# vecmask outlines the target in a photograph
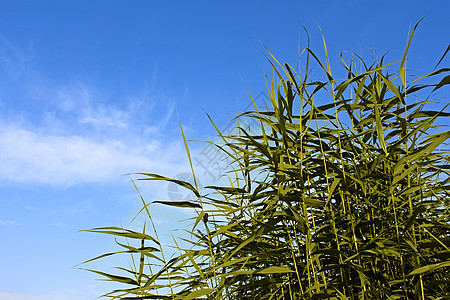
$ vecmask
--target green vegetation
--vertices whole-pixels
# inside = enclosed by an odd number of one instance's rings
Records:
[[[173,182],[192,191],[196,198],[191,201],[156,201],[149,203],[142,198],[142,212],[147,214],[152,233],[132,231],[121,227],[96,228],[89,231],[125,238],[127,242],[116,242],[124,251],[101,255],[89,261],[119,253],[131,253],[133,259],[131,268],[117,268],[124,272],[118,275],[92,270],[110,280],[129,285],[105,295],[117,299],[450,299],[450,238],[449,155],[441,150],[450,136],[450,131],[441,129],[437,122],[450,113],[429,110],[429,95],[450,83],[449,68],[436,69],[449,50],[450,45],[432,73],[413,80],[406,75],[405,62],[413,31],[402,60],[384,65],[384,56],[370,65],[362,60],[347,62],[341,57],[346,79],[333,78],[327,54],[325,64],[308,47],[300,54],[300,61],[305,63],[304,70],[296,71],[287,64],[280,64],[272,55],[273,77],[267,85],[270,100],[269,109],[244,112],[236,118],[249,118],[253,120],[252,129],[238,127],[238,135],[223,135],[217,130],[222,142],[214,144],[230,158],[227,186],[208,186],[202,195],[196,185],[149,173],[138,173],[140,180],[159,180]],[[190,239],[174,239],[177,255],[166,258],[151,217],[152,206],[161,204],[183,207],[197,212],[189,231]],[[311,79],[309,70],[313,64],[323,72],[325,81]],[[317,98],[330,100],[325,104],[316,106]],[[388,71],[398,65],[398,73]],[[427,78],[427,84],[418,84],[423,78]],[[359,64],[364,72],[357,73]]]

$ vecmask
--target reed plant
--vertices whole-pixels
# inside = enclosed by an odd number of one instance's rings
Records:
[[[398,62],[385,63],[385,56],[369,64],[356,55],[357,60],[346,61],[341,56],[344,79],[333,78],[325,42],[325,63],[308,46],[299,56],[305,68],[296,70],[286,63],[282,65],[271,55],[273,75],[266,85],[270,101],[266,110],[255,109],[241,114],[235,118],[251,118],[252,128],[237,126],[237,134],[224,135],[212,121],[222,142],[212,144],[228,158],[227,184],[206,187],[202,191],[194,184],[151,173],[136,173],[140,180],[154,180],[171,182],[189,190],[195,195],[194,200],[146,202],[141,195],[142,210],[147,216],[151,231],[145,227],[139,232],[120,227],[95,228],[87,231],[113,235],[122,251],[103,254],[89,261],[120,253],[131,253],[132,263],[130,268],[119,267],[121,275],[92,270],[106,279],[128,285],[105,295],[115,299],[450,299],[450,268],[449,157],[444,148],[450,136],[450,131],[439,121],[450,115],[445,110],[448,104],[434,111],[430,96],[450,83],[449,68],[437,68],[450,49],[450,45],[432,72],[420,77],[407,76],[406,60],[416,24],[402,58]],[[191,209],[196,213],[187,234],[174,240],[176,255],[166,258],[151,215],[152,206],[161,204]],[[312,79],[310,69],[313,64],[323,72],[325,80]],[[189,160],[190,153],[183,133]],[[427,84],[418,83],[426,78]]]

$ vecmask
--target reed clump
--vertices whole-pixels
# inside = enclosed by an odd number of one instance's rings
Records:
[[[450,115],[443,106],[441,110],[430,110],[430,95],[450,83],[449,68],[436,69],[449,50],[445,53],[432,73],[413,79],[406,76],[405,61],[415,28],[403,56],[398,62],[384,64],[384,57],[368,65],[361,57],[356,61],[341,61],[347,77],[342,80],[333,78],[327,55],[324,64],[309,47],[299,57],[306,64],[304,70],[294,70],[289,64],[280,64],[272,55],[273,77],[266,85],[270,101],[266,110],[253,109],[237,116],[253,120],[252,128],[238,126],[238,134],[226,135],[217,130],[222,142],[214,143],[219,151],[223,151],[231,162],[228,170],[229,185],[208,186],[203,193],[193,184],[150,173],[137,173],[139,180],[159,180],[173,182],[192,191],[196,199],[189,201],[156,201],[148,203],[141,197],[144,212],[152,225],[151,233],[133,231],[120,227],[96,228],[88,231],[108,234],[127,239],[127,243],[117,242],[124,250],[105,254],[91,260],[118,253],[132,253],[133,263],[131,268],[120,268],[126,275],[118,275],[92,270],[110,280],[128,285],[105,295],[115,299],[450,299],[449,155],[443,148],[450,136],[450,131],[438,126],[439,120]],[[175,241],[178,254],[167,259],[151,218],[151,207],[157,203],[188,208],[196,211],[188,238],[182,238],[190,247],[181,246]],[[312,64],[319,67],[327,79],[323,81],[312,79],[309,71]],[[358,74],[356,66],[362,66],[363,71]],[[398,72],[388,71],[397,65]],[[427,84],[419,84],[427,77]]]

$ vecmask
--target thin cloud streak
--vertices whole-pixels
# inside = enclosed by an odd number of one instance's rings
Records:
[[[18,300],[83,300],[83,298],[82,297],[72,296],[56,293],[49,294],[43,295],[35,295],[16,293],[12,293],[0,292],[0,300],[13,300],[11,299]]]
[[[37,294],[33,294],[16,292],[6,292],[0,291],[0,300],[79,300],[92,299],[99,295],[99,291],[93,287],[87,286],[89,287],[84,287],[79,291],[52,292],[48,293]]]

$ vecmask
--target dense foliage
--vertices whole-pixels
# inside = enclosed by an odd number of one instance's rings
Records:
[[[251,128],[240,126],[236,135],[224,135],[219,132],[222,142],[214,145],[230,159],[228,185],[207,187],[208,193],[201,193],[196,185],[150,173],[140,173],[140,180],[162,180],[177,183],[197,195],[193,201],[156,201],[163,204],[187,207],[197,213],[190,233],[189,247],[178,246],[178,254],[168,261],[154,229],[153,234],[137,232],[118,227],[98,228],[90,230],[138,241],[138,245],[119,243],[126,253],[133,253],[140,258],[131,269],[122,268],[128,275],[116,275],[95,271],[110,280],[125,283],[131,287],[111,292],[108,297],[124,299],[420,299],[450,299],[449,155],[441,149],[450,136],[450,131],[436,125],[439,120],[450,115],[445,109],[431,110],[428,96],[450,83],[449,68],[441,68],[411,82],[407,80],[405,63],[413,32],[403,58],[397,63],[384,64],[384,57],[370,65],[361,60],[348,62],[341,60],[347,76],[342,80],[333,78],[327,56],[325,64],[307,47],[300,56],[306,64],[303,72],[297,72],[287,64],[281,65],[272,57],[273,79],[268,82],[269,109],[246,112],[237,117],[253,119]],[[310,79],[310,64],[316,64],[324,73],[326,81]],[[157,203],[146,203],[141,196],[145,211],[151,220],[151,207]],[[326,98],[330,100],[322,105],[314,104]],[[398,73],[388,71],[395,66],[399,66]],[[418,84],[425,78],[429,78],[427,84]],[[435,84],[428,83],[434,78],[440,78]],[[359,64],[364,71],[357,74]]]

